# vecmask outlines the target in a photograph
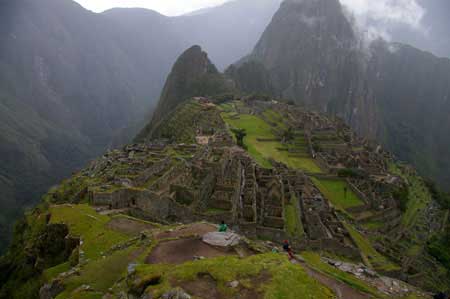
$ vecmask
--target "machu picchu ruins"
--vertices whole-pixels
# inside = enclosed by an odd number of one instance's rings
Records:
[[[193,98],[179,106],[145,136],[140,135],[138,143],[126,146],[121,150],[112,150],[47,194],[48,201],[55,204],[68,201],[72,204],[87,203],[104,215],[124,214],[153,223],[168,225],[176,223],[227,223],[234,232],[251,240],[266,240],[277,245],[288,239],[296,252],[321,252],[332,260],[337,257],[359,263],[374,273],[405,281],[423,289],[446,281],[442,267],[424,250],[425,240],[420,237],[421,231],[436,232],[442,229],[442,223],[423,216],[431,213],[441,213],[432,201],[423,202],[424,209],[417,210],[407,225],[399,197],[400,191],[410,188],[409,177],[418,177],[411,169],[398,163],[395,158],[376,144],[359,137],[341,121],[275,100],[260,99],[253,96],[219,101],[202,97]],[[244,147],[237,146],[233,128],[245,129]],[[444,216],[436,214],[436,220]]]

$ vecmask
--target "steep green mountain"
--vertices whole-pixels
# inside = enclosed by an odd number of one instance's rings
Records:
[[[252,53],[233,68],[245,68],[244,62],[259,65],[261,77],[270,76],[276,95],[296,101],[314,109],[341,117],[358,132],[366,136],[376,138],[403,160],[413,163],[423,175],[436,179],[442,187],[448,189],[450,148],[448,113],[450,107],[449,96],[450,60],[438,58],[430,54],[402,44],[378,41],[368,44],[355,32],[351,23],[337,0],[316,0],[294,1],[286,0],[281,6]],[[241,85],[249,84],[244,76]]]
[[[158,126],[172,142],[164,145],[160,139],[127,146],[120,150],[110,151],[48,192],[42,204],[31,212],[18,224],[12,248],[0,261],[0,298],[177,298],[191,296],[195,298],[296,299],[304,296],[315,298],[430,298],[430,292],[448,290],[450,276],[442,261],[445,256],[438,248],[448,221],[448,211],[440,207],[425,183],[412,168],[397,162],[377,145],[357,136],[340,120],[280,102],[273,98],[262,100],[252,96],[236,100],[211,100],[201,97],[183,101]],[[217,231],[217,223],[223,220],[239,235],[207,234]],[[288,239],[297,256],[290,261],[280,245]],[[240,129],[246,132],[242,148],[236,145],[233,133]],[[211,237],[224,237],[232,245],[209,246]]]
[[[211,63],[206,52],[203,52],[201,47],[196,45],[185,51],[176,61],[168,77],[157,106],[153,114],[152,120],[148,126],[138,135],[138,140],[150,139],[154,138],[154,133],[161,121],[181,103],[194,96],[198,96],[202,97],[223,94],[233,89],[231,82],[227,82],[226,78],[220,74],[214,64]]]
[[[2,1],[0,11],[1,24],[0,55],[0,161],[2,165],[0,172],[2,191],[0,203],[2,214],[0,218],[1,234],[0,249],[9,235],[8,231],[21,208],[34,205],[47,188],[105,150],[120,130],[142,119],[150,107],[151,100],[159,93],[160,86],[159,77],[162,70],[150,71],[154,66],[158,66],[173,46],[166,43],[168,34],[161,29],[153,38],[164,40],[157,44],[164,50],[152,51],[152,55],[138,55],[132,47],[137,42],[129,42],[130,35],[119,26],[105,17],[88,12],[73,2],[48,0],[38,1],[19,0],[15,1]],[[125,139],[130,140],[130,134]]]
[[[152,108],[156,105],[166,78],[175,59],[185,49],[196,41],[206,45],[222,65],[227,65],[248,52],[268,23],[279,1],[259,1],[256,9],[248,11],[249,5],[254,5],[255,1],[238,1],[189,16],[170,18],[145,9],[116,9],[100,14],[89,12],[71,0],[45,0],[41,1],[23,0],[5,0],[0,3],[0,162],[0,251],[6,245],[10,229],[22,209],[34,205],[47,188],[105,150],[126,143],[142,129],[151,115]],[[245,13],[249,18],[232,18]],[[205,22],[212,24],[205,30]],[[222,51],[225,44],[228,50]]]

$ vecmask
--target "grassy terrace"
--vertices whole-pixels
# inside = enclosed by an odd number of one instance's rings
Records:
[[[343,210],[364,205],[364,202],[353,192],[345,181],[341,180],[322,179],[312,178],[313,181],[316,186],[332,204],[338,208]],[[347,192],[344,190],[347,189]]]
[[[301,169],[307,172],[316,173],[320,173],[321,171],[312,158],[300,157],[294,157],[290,156],[288,151],[279,150],[284,147],[280,141],[274,141],[262,142],[257,139],[276,139],[271,126],[261,118],[257,116],[244,114],[242,115],[238,115],[234,112],[232,112],[229,105],[223,107],[222,117],[225,122],[231,127],[242,129],[246,129],[247,135],[244,141],[250,154],[261,166],[269,168],[271,167],[270,159],[272,159],[283,163],[292,168]],[[272,112],[270,115],[271,120],[277,119]]]
[[[78,205],[74,206],[68,205],[62,205],[60,206],[54,206],[50,208],[51,216],[51,223],[63,223],[69,226],[71,234],[82,237],[83,243],[81,248],[85,253],[87,259],[95,259],[100,257],[102,252],[105,252],[114,245],[125,241],[130,238],[127,235],[107,229],[106,224],[112,219],[108,216],[97,214],[93,208],[87,205]]]
[[[63,282],[66,290],[57,297],[58,299],[71,298],[102,298],[102,293],[89,293],[89,296],[80,294],[76,295],[71,293],[76,289],[85,284],[92,286],[96,291],[105,292],[122,276],[127,266],[135,257],[139,250],[137,247],[133,246],[123,250],[117,251],[109,255],[105,254],[115,245],[122,244],[130,239],[130,235],[123,234],[112,230],[107,227],[112,218],[108,216],[97,214],[92,207],[85,205],[62,205],[50,207],[51,223],[64,223],[69,226],[70,232],[73,235],[80,236],[83,242],[80,249],[85,252],[85,257],[88,262],[81,270],[79,275],[71,277]],[[44,277],[48,280],[55,277],[60,273],[67,271],[70,267],[68,263],[65,263],[49,269],[44,272]]]

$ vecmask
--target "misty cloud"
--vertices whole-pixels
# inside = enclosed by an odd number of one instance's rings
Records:
[[[416,0],[340,0],[342,5],[350,12],[352,18],[358,27],[359,31],[363,32],[367,39],[372,40],[380,37],[391,41],[391,30],[396,26],[407,26],[413,30],[425,34],[426,30],[422,25],[422,20],[426,11]]]

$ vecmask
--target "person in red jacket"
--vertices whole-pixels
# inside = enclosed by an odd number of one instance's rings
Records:
[[[283,247],[284,251],[288,254],[290,260],[294,259],[294,255],[292,249],[288,240],[285,240],[283,243]]]

